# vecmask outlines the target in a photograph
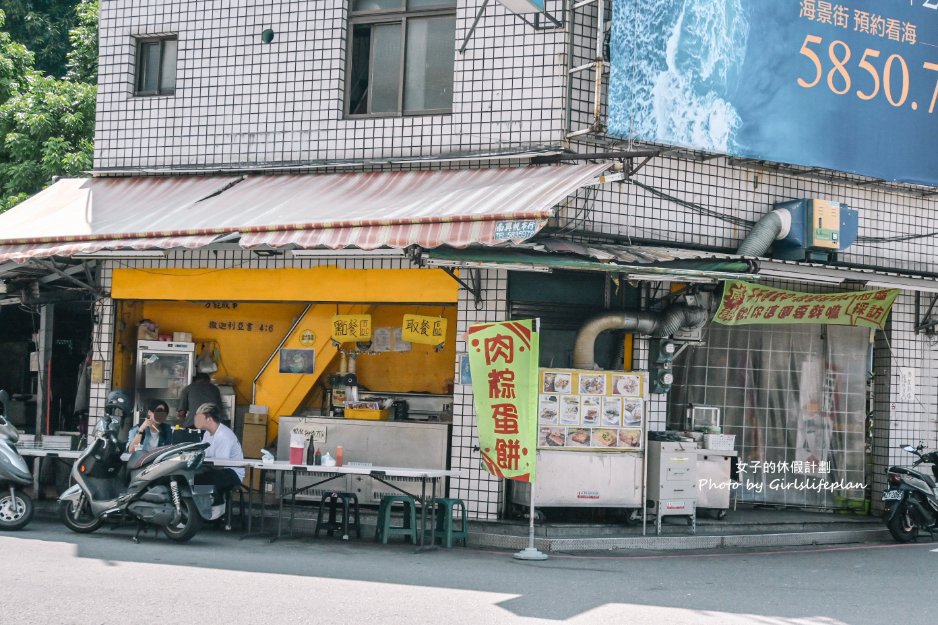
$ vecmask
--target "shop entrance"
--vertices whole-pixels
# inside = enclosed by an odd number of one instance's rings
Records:
[[[713,324],[706,329],[702,346],[689,346],[675,362],[675,383],[669,408],[669,428],[684,429],[687,410],[692,406],[713,406],[721,409],[723,433],[735,434],[739,460],[737,500],[755,503],[826,508],[862,508],[867,497],[861,485],[868,483],[867,461],[870,445],[867,434],[868,375],[871,349],[869,328],[828,325],[754,325],[730,327]]]

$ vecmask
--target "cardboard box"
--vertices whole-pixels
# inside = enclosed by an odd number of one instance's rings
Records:
[[[172,339],[175,342],[192,342],[192,334],[188,332],[173,332]]]
[[[244,413],[243,425],[262,425],[266,426],[268,419],[268,414],[259,414],[251,412]]]
[[[250,413],[268,415],[268,407],[265,405],[258,405],[250,404],[248,411]]]
[[[242,449],[245,458],[261,458],[260,450],[266,445],[267,432],[266,421],[262,424],[256,424],[245,422],[243,427],[242,442]]]

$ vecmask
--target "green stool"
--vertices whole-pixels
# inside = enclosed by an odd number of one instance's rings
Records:
[[[387,545],[389,536],[401,535],[409,537],[412,544],[416,544],[418,538],[416,516],[416,504],[413,497],[404,495],[384,495],[380,501],[376,525],[375,540]],[[403,505],[403,517],[401,526],[393,526],[391,522],[392,505],[399,502]]]
[[[465,502],[457,498],[437,498],[433,500],[437,508],[436,527],[434,533],[434,540],[438,539],[448,548],[452,548],[454,540],[462,540],[463,546],[467,546],[468,534],[468,526]],[[454,527],[454,508],[459,508],[461,522],[458,528]]]

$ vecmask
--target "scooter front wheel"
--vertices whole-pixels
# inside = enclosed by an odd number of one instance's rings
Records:
[[[62,502],[60,505],[60,515],[65,525],[70,529],[78,533],[91,533],[98,529],[103,523],[103,518],[95,518],[91,511],[89,503],[85,494],[82,494],[77,502]]]
[[[182,500],[182,517],[177,524],[164,526],[163,530],[167,537],[176,542],[185,542],[191,539],[199,530],[202,526],[202,518],[198,510],[194,501],[191,497],[184,497]]]
[[[13,531],[21,529],[30,522],[34,511],[33,503],[30,497],[16,489],[11,493],[8,489],[0,499],[0,530]]]

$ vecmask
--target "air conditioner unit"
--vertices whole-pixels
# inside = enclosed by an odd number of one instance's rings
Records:
[[[703,406],[691,404],[687,409],[686,418],[686,429],[692,431],[711,431],[711,427],[719,429],[721,425],[720,408],[713,406]]]

